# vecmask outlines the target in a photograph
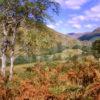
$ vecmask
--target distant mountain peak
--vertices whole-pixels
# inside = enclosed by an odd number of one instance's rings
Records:
[[[86,33],[68,33],[67,35],[73,38],[77,39],[85,34]]]
[[[95,29],[92,33],[100,33],[100,27],[99,27]]]
[[[75,35],[77,33],[68,33],[68,35]]]
[[[81,40],[88,40],[93,41],[99,38],[100,40],[100,27],[97,28],[91,32],[87,33],[86,33],[80,37],[78,38]]]

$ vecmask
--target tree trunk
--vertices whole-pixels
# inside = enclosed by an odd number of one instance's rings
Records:
[[[7,48],[7,42],[6,44],[7,38],[7,32],[5,23],[1,24],[3,25],[3,31],[4,37],[2,43],[2,49],[1,47],[2,57],[1,58],[2,62],[1,73],[3,77],[5,77],[5,73],[6,63],[6,53],[5,55]]]
[[[6,63],[6,55],[3,53],[1,58],[2,62],[1,72],[3,77],[5,77],[5,73]]]
[[[13,74],[14,61],[15,57],[14,59],[14,53],[15,45],[16,33],[16,26],[14,29],[12,42],[11,55],[10,60],[11,64],[10,69],[10,73],[9,80],[12,80]]]
[[[9,80],[12,80],[13,74],[14,61],[14,52],[12,51],[10,59],[11,64],[10,69],[10,73]]]

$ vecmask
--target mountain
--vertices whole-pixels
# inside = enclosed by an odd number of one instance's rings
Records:
[[[93,32],[94,33],[100,33],[100,27],[96,28]]]
[[[67,35],[73,38],[77,39],[85,34],[86,33],[68,33]]]
[[[91,32],[85,34],[80,37],[79,36],[79,40],[83,40],[81,41],[85,40],[88,40],[93,41],[97,39],[100,39],[100,27],[98,28],[97,28]]]
[[[67,35],[65,35],[61,33],[57,32],[54,30],[50,28],[49,29],[46,25],[43,29],[42,27],[42,31],[37,31],[37,29],[31,26],[31,28],[27,28],[23,27],[19,30],[22,31],[26,34],[23,34],[26,36],[21,36],[25,39],[22,40],[26,42],[26,43],[28,42],[24,40],[26,39],[24,38],[28,38],[29,34],[31,35],[32,33],[33,40],[31,44],[32,44],[32,48],[33,47],[31,50],[34,54],[39,55],[47,54],[51,54],[55,53],[60,52],[66,48],[71,48],[76,45],[81,45],[81,42],[79,40],[75,39],[72,38]],[[29,41],[31,42],[30,37],[29,36]]]

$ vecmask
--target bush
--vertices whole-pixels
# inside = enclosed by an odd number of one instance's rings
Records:
[[[98,58],[100,58],[100,40],[97,40],[93,42],[92,45],[93,55]]]
[[[24,56],[18,56],[16,60],[15,61],[16,66],[18,64],[22,64],[29,63],[36,62],[36,56],[34,55],[30,56],[32,57]]]

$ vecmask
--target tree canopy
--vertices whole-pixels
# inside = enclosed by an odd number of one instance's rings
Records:
[[[1,34],[0,34],[2,37],[1,48],[1,52],[2,58],[1,56],[2,61],[2,65],[1,70],[3,77],[5,77],[5,73],[6,61],[7,55],[10,54],[9,56],[10,56],[11,67],[10,68],[10,75],[9,79],[11,80],[12,79],[13,71],[13,67],[15,56],[14,58],[15,54],[15,50],[17,49],[15,49],[17,40],[17,36],[18,37],[22,36],[19,34],[18,33],[19,28],[24,24],[26,27],[25,23],[28,22],[32,22],[30,23],[34,22],[35,24],[33,25],[37,26],[41,26],[41,23],[43,26],[48,18],[50,19],[50,17],[48,11],[50,12],[52,11],[56,13],[58,13],[59,4],[54,1],[50,0],[0,0],[0,24]],[[30,46],[28,46],[32,44],[28,44],[27,48],[30,48]],[[27,39],[26,37],[24,40]],[[30,37],[29,39],[31,39]]]
[[[44,25],[46,24],[46,20],[48,19],[52,19],[51,18],[48,12],[48,11],[50,12],[54,11],[53,12],[57,14],[59,13],[59,4],[56,2],[52,0],[0,0],[0,19],[1,29],[1,33],[6,34],[7,34],[7,37],[11,37],[9,39],[14,42],[15,40],[14,36],[12,35],[15,30],[17,32],[16,41],[18,42],[19,40],[17,38],[21,36],[22,35],[18,32],[18,28],[22,26],[28,26],[28,24],[33,27],[32,23],[34,23],[34,26],[38,26],[42,26],[42,29],[44,29]],[[3,29],[6,29],[6,33],[3,33]],[[4,27],[4,28],[2,27],[3,25]],[[40,27],[36,27],[38,28]],[[34,38],[36,38],[35,36]]]
[[[50,0],[0,0],[0,12],[1,18],[10,17],[12,16],[14,19],[14,17],[18,18],[17,21],[22,18],[26,19],[24,20],[28,20],[30,19],[36,22],[43,23],[49,18],[48,11],[49,10],[54,11],[52,12],[58,13],[59,4],[54,1]]]

